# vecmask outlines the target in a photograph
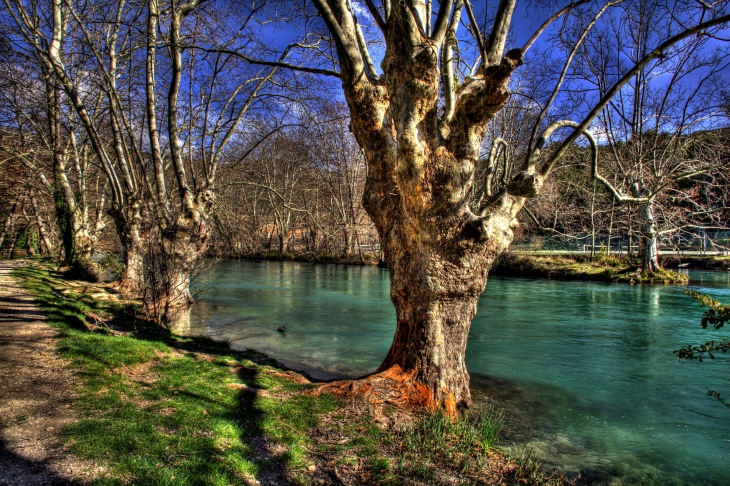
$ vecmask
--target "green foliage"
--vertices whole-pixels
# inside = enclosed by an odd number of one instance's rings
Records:
[[[122,274],[123,268],[122,255],[115,253],[108,253],[100,259],[97,265],[100,269],[108,271],[116,275]]]
[[[18,248],[26,249],[25,248],[36,250],[36,253],[39,249],[39,238],[37,232],[34,228],[28,227],[19,235],[15,245],[17,249]]]
[[[730,319],[730,305],[724,305],[708,296],[692,290],[687,290],[684,292],[699,301],[702,307],[708,308],[703,314],[701,321],[702,328],[705,329],[710,325],[716,330],[722,328]],[[730,341],[723,337],[720,341],[710,340],[703,344],[686,346],[674,351],[679,360],[685,359],[703,361],[703,356],[707,355],[711,359],[715,359],[714,353],[720,351],[724,353],[730,349]],[[730,408],[730,403],[725,400],[717,391],[709,390],[708,395],[716,398],[727,407]]]
[[[605,245],[601,245],[598,253],[596,256],[596,263],[609,267],[621,268],[629,265],[628,258],[624,255],[612,253],[609,252],[609,248]]]
[[[531,447],[527,447],[515,448],[514,450],[510,447],[507,456],[510,460],[515,462],[517,466],[515,474],[516,477],[520,477],[527,476],[527,480],[531,482],[539,480],[539,469],[540,465],[537,461],[534,455],[534,449]]]
[[[479,423],[480,425],[480,446],[484,452],[488,452],[497,442],[498,437],[504,425],[504,415],[502,410],[496,408],[491,402],[488,407],[483,412]]]

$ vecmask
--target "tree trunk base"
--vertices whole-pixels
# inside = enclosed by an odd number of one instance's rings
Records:
[[[404,372],[399,365],[395,365],[385,370],[356,380],[342,380],[322,385],[308,393],[313,396],[318,396],[323,393],[329,393],[347,400],[353,405],[366,411],[379,423],[385,427],[394,428],[399,428],[412,422],[415,413],[425,410],[432,411],[437,409],[438,405],[434,399],[432,391],[425,385],[414,379],[416,372]],[[457,409],[453,398],[444,404],[445,411],[452,416],[457,415]]]
[[[80,280],[95,283],[99,281],[99,273],[95,264],[89,259],[85,259],[79,258],[71,264],[65,274],[67,278],[74,280]]]

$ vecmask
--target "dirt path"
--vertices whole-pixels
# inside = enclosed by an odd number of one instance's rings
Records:
[[[0,486],[21,485],[62,485],[87,482],[94,474],[97,466],[81,462],[65,453],[59,435],[61,428],[74,421],[70,406],[75,378],[67,368],[67,363],[56,355],[56,332],[47,323],[44,314],[35,304],[32,297],[11,275],[12,271],[25,265],[23,261],[3,259],[0,263]]]

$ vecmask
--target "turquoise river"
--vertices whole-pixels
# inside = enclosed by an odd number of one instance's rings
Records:
[[[502,437],[502,447],[532,449],[544,465],[579,473],[592,484],[730,484],[730,410],[706,393],[710,389],[728,393],[728,355],[703,362],[678,362],[673,353],[676,348],[727,335],[727,330],[702,330],[699,324],[703,309],[678,286],[650,286],[491,277],[479,304],[468,341],[467,362],[476,409],[491,401],[504,408],[508,424]],[[395,312],[389,298],[388,270],[370,267],[263,261],[223,261],[195,285],[198,301],[191,314],[189,333],[230,341],[234,348],[251,348],[266,353],[291,368],[303,370],[320,379],[358,376],[375,370],[387,352],[395,329]],[[730,273],[690,272],[690,287],[725,302],[730,302]],[[277,332],[278,326],[286,326],[286,334]]]

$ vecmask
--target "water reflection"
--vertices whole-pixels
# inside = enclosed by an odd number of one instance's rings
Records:
[[[470,332],[467,356],[476,407],[495,400],[508,410],[510,427],[506,432],[508,440],[533,444],[545,463],[588,474],[597,482],[720,484],[730,484],[730,472],[726,466],[730,453],[728,411],[706,395],[707,388],[728,389],[724,363],[678,363],[671,352],[680,346],[709,340],[711,332],[699,328],[700,307],[678,287],[616,285],[596,283],[496,278],[490,280]],[[220,263],[211,285],[191,314],[190,332],[230,341],[234,346],[255,348],[321,378],[361,375],[376,368],[387,352],[393,336],[395,315],[389,296],[388,272],[377,268],[273,262],[232,261]],[[730,276],[726,273],[692,273],[691,287],[730,302]],[[288,332],[283,335],[275,330],[285,324]]]

